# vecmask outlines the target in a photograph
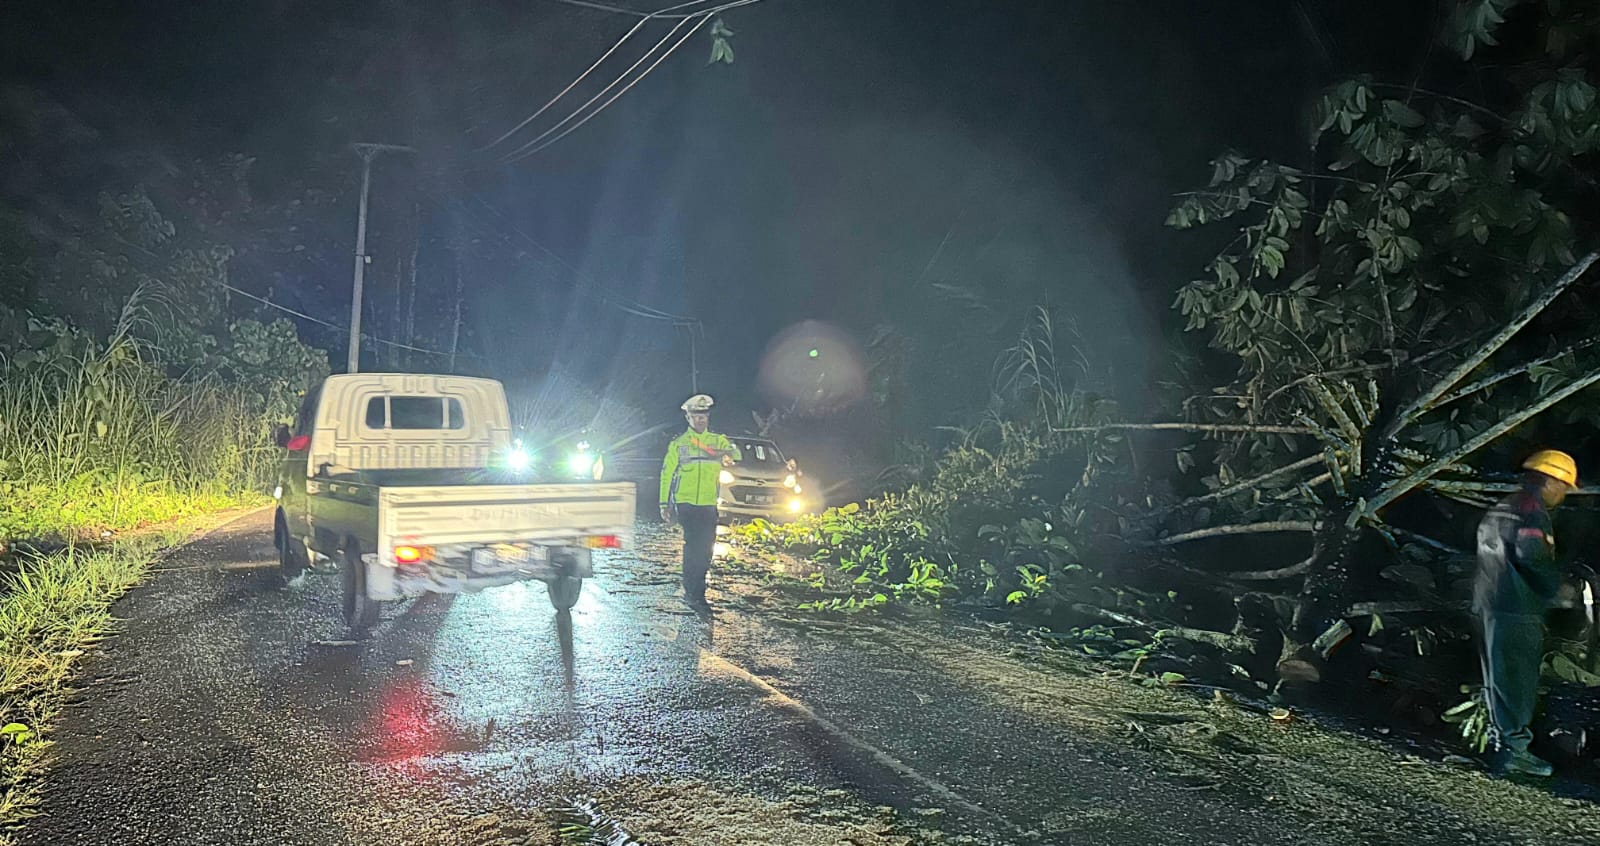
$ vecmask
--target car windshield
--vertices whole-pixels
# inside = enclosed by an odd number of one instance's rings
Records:
[[[772,469],[778,469],[784,466],[784,459],[776,446],[770,442],[734,440],[742,455],[742,463],[748,466]]]

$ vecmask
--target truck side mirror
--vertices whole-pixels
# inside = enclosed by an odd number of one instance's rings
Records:
[[[287,448],[291,438],[291,434],[287,425],[281,424],[275,424],[273,432],[274,442],[278,448],[283,449]]]

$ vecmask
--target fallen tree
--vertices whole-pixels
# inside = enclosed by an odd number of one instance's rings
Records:
[[[1237,227],[1236,236],[1175,299],[1188,331],[1177,340],[1172,420],[1133,421],[1057,367],[1052,312],[1042,309],[996,365],[994,416],[964,434],[907,489],[789,526],[752,525],[739,539],[809,555],[828,565],[812,582],[825,593],[806,607],[851,613],[909,603],[957,603],[1048,632],[1048,641],[1149,670],[1150,641],[1185,640],[1184,659],[1264,685],[1275,668],[1278,680],[1314,680],[1332,669],[1325,659],[1349,637],[1365,640],[1343,668],[1364,679],[1373,662],[1407,658],[1389,677],[1434,673],[1429,690],[1454,692],[1472,666],[1467,614],[1473,526],[1482,510],[1515,486],[1518,462],[1536,447],[1556,444],[1577,453],[1582,466],[1600,464],[1591,434],[1600,415],[1590,390],[1600,378],[1595,299],[1595,223],[1587,201],[1600,178],[1589,154],[1600,149],[1600,97],[1588,80],[1589,35],[1575,35],[1547,56],[1513,44],[1498,48],[1494,97],[1486,103],[1358,78],[1334,87],[1318,102],[1315,166],[1302,168],[1230,154],[1217,158],[1208,188],[1185,196],[1169,222],[1180,228],[1223,222]],[[1236,368],[1224,379],[1183,341],[1200,341]],[[1553,11],[1528,7],[1546,34],[1567,24]],[[1158,449],[1177,457],[1151,466]]]
[[[1168,222],[1181,229],[1224,221],[1238,224],[1237,238],[1208,264],[1209,277],[1183,286],[1176,303],[1190,331],[1240,364],[1234,380],[1184,402],[1212,455],[1211,492],[1149,511],[1135,522],[1162,544],[1288,526],[1312,526],[1310,556],[1276,566],[1227,574],[1232,580],[1300,581],[1282,624],[1282,662],[1325,656],[1342,636],[1347,609],[1390,598],[1362,593],[1438,578],[1463,539],[1439,540],[1427,525],[1397,526],[1432,509],[1401,506],[1419,495],[1481,509],[1511,486],[1509,476],[1472,469],[1511,471],[1520,456],[1556,437],[1559,424],[1596,423],[1595,404],[1580,399],[1600,378],[1589,298],[1597,253],[1574,254],[1594,236],[1583,198],[1598,175],[1587,155],[1600,147],[1600,110],[1584,46],[1595,38],[1585,16],[1553,6],[1521,9],[1547,38],[1541,45],[1508,44],[1496,48],[1490,101],[1355,78],[1319,97],[1313,148],[1319,166],[1308,170],[1230,153],[1216,159],[1208,188],[1184,196]],[[1448,37],[1468,57],[1494,43],[1496,17],[1467,18]],[[1225,527],[1166,528],[1204,505]],[[1560,406],[1564,420],[1539,422]]]

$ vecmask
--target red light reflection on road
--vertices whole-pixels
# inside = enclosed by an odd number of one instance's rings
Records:
[[[379,697],[369,760],[375,763],[416,765],[417,760],[445,753],[465,750],[477,746],[475,739],[467,735],[450,715],[446,698],[419,673],[406,673],[391,680],[384,688]]]

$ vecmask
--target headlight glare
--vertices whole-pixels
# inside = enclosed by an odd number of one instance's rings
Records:
[[[595,461],[594,457],[584,452],[576,452],[568,458],[568,468],[571,474],[576,477],[584,477],[588,476]]]

